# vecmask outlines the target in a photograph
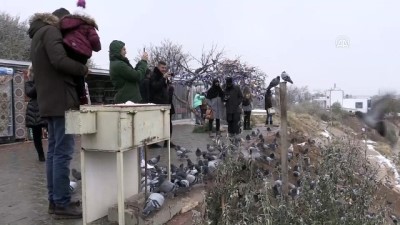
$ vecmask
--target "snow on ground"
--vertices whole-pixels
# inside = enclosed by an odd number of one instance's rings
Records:
[[[330,138],[330,135],[328,131],[327,130],[323,130],[325,131],[321,132],[322,135],[327,138]]]
[[[395,166],[392,162],[377,151],[375,149],[373,144],[367,144],[367,148],[371,151],[369,155],[368,154],[368,158],[372,160],[379,165],[382,169],[385,168],[391,173],[387,174],[392,177],[394,180],[394,188],[400,191],[400,176]],[[377,142],[370,141],[370,143],[375,143]]]

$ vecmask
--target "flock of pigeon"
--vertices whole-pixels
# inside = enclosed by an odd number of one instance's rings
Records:
[[[224,159],[228,153],[228,149],[238,149],[236,148],[230,148],[217,138],[212,145],[207,143],[207,151],[202,151],[198,148],[196,149],[195,154],[197,158],[197,163],[192,162],[192,161],[187,154],[193,151],[180,146],[176,146],[175,150],[178,160],[185,160],[186,162],[179,165],[171,164],[171,180],[168,179],[168,168],[159,165],[160,159],[160,155],[157,156],[147,161],[148,169],[146,170],[143,164],[141,173],[142,177],[141,181],[142,191],[146,191],[151,193],[146,201],[142,214],[146,216],[161,208],[167,196],[172,196],[174,197],[186,193],[191,190],[191,186],[201,183],[206,179],[212,177],[218,166]]]
[[[257,172],[260,178],[264,178],[267,184],[272,177],[272,170],[280,170],[281,163],[280,152],[278,146],[280,138],[279,132],[276,133],[271,143],[267,143],[264,137],[258,129],[245,137],[246,140],[249,144],[247,156],[242,153],[242,157],[247,158],[251,162],[255,162],[258,166]],[[289,167],[289,175],[293,176],[288,180],[295,180],[296,184],[289,183],[289,196],[294,198],[300,194],[301,188],[301,176],[303,168],[308,168],[311,164],[309,153],[309,149],[315,147],[315,140],[308,139],[307,142],[296,144],[297,140],[295,138],[291,140],[291,144],[288,150],[288,156],[287,156]],[[278,179],[274,180],[272,187],[273,193],[275,197],[282,196],[282,181],[278,176]],[[311,182],[311,188],[315,187],[315,182]]]

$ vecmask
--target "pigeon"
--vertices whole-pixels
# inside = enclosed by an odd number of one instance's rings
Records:
[[[274,183],[273,188],[273,192],[275,197],[280,196],[282,191],[282,181],[280,180],[276,180]]]
[[[149,160],[148,159],[148,164],[153,165],[157,164],[160,160],[160,155],[159,155],[155,157],[154,157]]]
[[[293,82],[288,74],[284,71],[281,73],[281,76],[283,80],[292,84],[293,84]]]
[[[81,181],[81,173],[76,170],[77,169],[72,169],[71,174],[75,179],[79,181],[80,179]]]
[[[271,130],[271,128],[269,127],[267,127],[267,131],[270,132]]]
[[[247,135],[246,136],[246,140],[249,141],[251,140],[251,138],[249,134]]]
[[[257,135],[255,131],[253,130],[251,133],[252,138],[253,137],[256,137]]]
[[[294,171],[293,174],[294,177],[299,177],[300,176],[300,172],[298,171]]]
[[[177,187],[177,185],[176,185],[170,181],[166,179],[167,180],[164,180],[161,184],[159,188],[159,191],[165,193],[165,194],[170,193],[174,193],[176,191]]]
[[[202,153],[201,151],[198,147],[195,153],[195,155],[198,157],[196,158],[201,158],[199,157],[203,154]]]
[[[371,110],[367,113],[363,113],[359,111],[356,111],[355,114],[359,119],[369,127],[376,130],[380,135],[390,141],[392,147],[397,143],[397,139],[398,139],[396,134],[392,135],[393,132],[389,132],[387,131],[392,131],[391,127],[393,126],[389,125],[388,127],[388,123],[385,123],[384,118],[385,112],[388,108],[390,106],[391,100],[394,97],[390,95],[385,95],[374,103]]]
[[[267,90],[271,90],[270,89],[275,87],[279,85],[280,81],[280,77],[278,76],[272,80],[267,88]]]
[[[198,183],[198,178],[193,175],[189,174],[188,174],[186,178],[187,182],[188,180],[191,187],[193,185],[197,183]]]
[[[149,197],[146,202],[146,204],[143,210],[143,216],[147,216],[151,213],[161,208],[165,200],[163,195],[158,193],[152,193]]]
[[[210,152],[212,152],[216,149],[214,147],[209,144],[207,144],[207,150]]]
[[[194,166],[193,162],[189,159],[187,159],[187,164],[189,169],[193,169],[194,167]]]

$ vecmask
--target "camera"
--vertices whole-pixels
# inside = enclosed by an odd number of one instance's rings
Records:
[[[170,73],[171,78],[172,77],[176,75],[174,73]]]

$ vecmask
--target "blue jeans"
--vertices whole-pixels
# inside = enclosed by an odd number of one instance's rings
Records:
[[[201,106],[199,106],[195,108],[196,113],[195,114],[195,123],[198,124],[203,124],[203,120],[201,116],[202,115],[201,110]]]
[[[70,203],[71,199],[71,194],[69,189],[70,183],[69,177],[70,169],[69,169],[74,150],[74,136],[70,134],[65,134],[65,117],[50,117],[48,120],[48,150],[46,163],[48,198],[50,202],[54,202],[57,206],[64,207]]]

